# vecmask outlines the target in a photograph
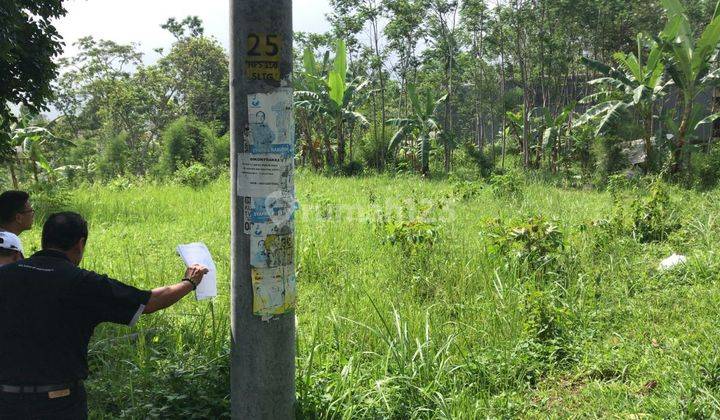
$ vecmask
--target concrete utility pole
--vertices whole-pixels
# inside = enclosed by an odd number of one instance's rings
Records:
[[[250,238],[244,205],[258,195],[243,191],[246,174],[238,169],[240,154],[249,151],[250,124],[264,124],[265,112],[260,123],[250,120],[248,100],[256,94],[272,94],[281,91],[281,85],[288,92],[292,72],[293,54],[292,0],[230,0],[231,53],[230,64],[231,113],[230,118],[232,138],[231,147],[231,170],[232,184],[231,215],[232,221],[231,272],[232,349],[231,358],[231,402],[233,419],[293,419],[295,414],[295,316],[292,310],[265,322],[253,312],[253,285],[251,277]]]

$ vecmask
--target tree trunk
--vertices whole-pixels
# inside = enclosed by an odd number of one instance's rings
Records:
[[[501,98],[501,103],[504,105],[506,83],[505,75],[504,36],[502,36],[502,29],[500,29],[501,33],[500,40],[500,64]],[[501,110],[501,140],[502,144],[501,149],[501,168],[505,170],[506,142],[506,118],[504,106],[503,107]],[[500,0],[496,0],[496,5],[499,11],[501,5]],[[500,19],[498,15],[498,24]]]
[[[34,159],[30,159],[31,166],[32,168],[34,181],[37,183],[39,182],[38,172],[37,168],[37,164]]]
[[[676,147],[674,151],[674,162],[671,173],[676,174],[682,171],[682,158],[683,160],[682,152],[686,142],[685,140],[690,118],[691,117],[693,104],[691,98],[690,100],[686,99],[683,106],[683,112],[681,122],[678,133],[678,137]]]
[[[496,160],[495,133],[495,121],[493,116],[490,121],[490,140],[489,140],[491,156],[492,165],[494,166]]]
[[[19,184],[17,176],[15,172],[14,164],[11,161],[9,164],[9,169],[14,189],[17,190],[19,189]]]
[[[330,167],[335,167],[334,157],[331,140],[325,124],[324,118],[320,117],[320,124],[322,128],[323,139],[325,147],[325,155],[326,165]]]
[[[319,170],[322,166],[321,157],[319,156],[318,151],[313,140],[313,133],[310,124],[310,117],[306,112],[300,113],[299,119],[301,128],[304,133],[305,141],[305,145],[303,153],[303,157],[309,156],[312,165],[315,170]]]
[[[450,142],[452,133],[451,135],[452,126],[450,122],[451,117],[450,112],[450,102],[452,94],[452,83],[450,79],[452,78],[452,72],[450,71],[448,82],[447,97],[445,104],[444,121],[445,127],[443,131],[444,143],[444,170],[447,174],[450,170],[450,164],[451,156],[450,158],[451,146]]]
[[[385,83],[384,75],[382,69],[382,61],[379,48],[379,38],[378,23],[376,19],[372,19],[371,22],[373,30],[375,52],[377,64],[376,74],[378,78],[380,85],[381,118],[381,140],[384,146],[385,145],[386,139],[386,129],[385,124],[386,118]],[[382,154],[383,167],[385,162],[386,156],[384,155],[385,147],[382,147]]]
[[[425,178],[429,178],[430,173],[429,168],[429,150],[428,152],[429,144],[429,140],[427,137],[423,137],[420,139],[421,149],[421,175]]]
[[[521,81],[523,85],[523,101],[524,105],[523,114],[523,123],[522,144],[523,162],[525,169],[529,168],[530,164],[529,138],[530,132],[529,115],[530,105],[528,76],[523,49],[524,49],[524,44],[521,40],[522,34],[522,29],[519,21],[519,17],[516,17],[516,38],[515,42],[516,46],[516,54],[521,73]],[[516,14],[519,14],[519,7],[515,1],[517,9]]]
[[[645,134],[644,142],[645,156],[644,168],[646,174],[651,172],[652,166],[653,149],[652,140],[652,115],[653,113],[651,108],[649,115],[648,114],[645,118],[644,128]]]
[[[344,165],[345,161],[345,141],[343,125],[342,117],[340,115],[336,120],[336,133],[338,141],[337,156],[338,154],[338,165],[340,166]]]

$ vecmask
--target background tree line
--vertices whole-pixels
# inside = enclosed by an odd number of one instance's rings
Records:
[[[573,176],[606,175],[635,165],[641,172],[664,172],[714,183],[720,160],[708,128],[715,118],[711,92],[716,80],[716,47],[720,29],[715,1],[557,0],[331,0],[330,33],[297,33],[295,74],[298,164],[318,170],[352,175],[367,170],[416,172],[424,176],[461,171],[483,174],[515,167]],[[192,167],[204,178],[220,172],[229,162],[228,54],[216,40],[205,36],[201,21],[196,16],[180,20],[170,19],[162,26],[176,37],[173,46],[154,64],[146,64],[136,45],[122,45],[109,40],[80,39],[76,56],[53,61],[60,74],[46,93],[20,107],[21,117],[15,121],[6,113],[3,160],[8,168],[8,181],[17,184],[33,180],[67,178],[72,180],[105,181],[124,176],[165,177]],[[37,103],[51,104],[58,116],[50,122],[39,116]],[[41,54],[57,55],[57,48]]]

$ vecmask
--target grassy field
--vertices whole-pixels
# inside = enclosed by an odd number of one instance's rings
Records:
[[[561,188],[531,180],[517,191],[507,186],[377,176],[357,179],[329,178],[303,173],[296,178],[300,209],[297,215],[298,325],[297,387],[300,418],[352,418],[679,417],[720,415],[720,338],[717,307],[720,296],[720,194],[691,192],[668,187],[669,200],[648,196],[645,187],[634,190],[615,188],[613,193]],[[229,184],[222,180],[200,191],[176,186],[139,186],[121,190],[99,187],[73,192],[72,207],[90,218],[91,236],[84,266],[146,289],[180,279],[182,264],[173,249],[179,243],[203,240],[215,255],[219,270],[220,296],[212,303],[187,299],[164,313],[145,317],[133,330],[112,326],[100,326],[91,347],[90,405],[95,418],[216,418],[228,415]],[[658,262],[675,251],[688,256],[688,264],[667,272],[657,270]],[[38,228],[24,240],[37,246]]]

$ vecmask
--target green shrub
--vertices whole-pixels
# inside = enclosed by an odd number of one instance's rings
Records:
[[[175,172],[175,178],[177,182],[183,185],[192,187],[193,188],[200,188],[206,185],[216,178],[217,174],[211,169],[199,163],[195,163],[187,167],[182,167]]]
[[[43,221],[46,217],[55,212],[68,210],[72,197],[70,190],[63,184],[56,183],[52,184],[45,182],[39,182],[32,185],[26,189],[30,195],[32,204],[35,211],[35,217],[37,221]]]
[[[129,178],[120,176],[113,179],[107,183],[107,186],[110,190],[115,192],[127,190],[133,186],[133,182]]]
[[[571,319],[569,311],[563,306],[558,288],[546,287],[539,289],[533,289],[525,295],[521,308],[524,314],[523,331],[524,340],[522,344],[532,360],[536,360],[535,369],[530,376],[531,381],[540,377],[546,372],[551,369],[553,364],[564,361],[571,352],[567,332]]]
[[[354,160],[344,163],[339,169],[339,173],[344,176],[357,176],[362,174],[364,170],[363,164],[361,162]]]
[[[596,181],[599,184],[604,184],[608,176],[616,173],[628,167],[628,162],[627,158],[623,153],[620,144],[623,139],[607,136],[609,137],[599,137],[594,140],[592,147],[592,153],[595,159]]]
[[[173,173],[181,167],[191,165],[194,163],[208,163],[208,156],[215,157],[216,153],[216,148],[219,143],[212,129],[203,123],[186,117],[182,117],[169,124],[162,134],[162,140],[164,148],[161,160],[165,168],[169,173]]]
[[[453,168],[462,167],[471,167],[472,170],[483,177],[489,176],[495,168],[494,163],[485,151],[479,149],[471,142],[464,142],[463,147],[458,150],[454,159],[455,163]]]
[[[101,381],[96,379],[88,381],[90,405],[94,408],[102,404],[103,413],[110,418],[131,419],[148,419],[152,418],[171,419],[215,419],[230,418],[230,400],[228,392],[230,385],[230,381],[228,373],[230,364],[229,349],[225,348],[220,354],[186,353],[183,358],[172,357],[159,353],[150,357],[146,363],[153,366],[151,373],[130,363],[123,376],[131,378],[129,381],[117,380],[113,383],[109,380]],[[107,403],[118,398],[118,393],[132,396],[132,403],[114,406]]]
[[[610,194],[613,199],[617,201],[622,194],[631,188],[631,183],[626,174],[615,174],[609,176],[607,184],[606,189]]]
[[[129,150],[127,144],[129,136],[125,132],[110,137],[103,150],[98,163],[98,170],[103,180],[109,180],[119,176],[124,176],[128,168],[129,160]]]
[[[466,181],[460,181],[453,184],[453,189],[451,195],[461,201],[468,201],[473,199],[477,197],[480,193],[482,191],[483,185],[478,182]]]
[[[564,235],[555,224],[547,221],[542,217],[537,216],[531,218],[527,221],[519,224],[504,225],[501,221],[495,220],[491,226],[491,236],[494,240],[495,244],[502,253],[516,258],[528,264],[530,270],[543,272],[555,265],[561,255],[564,248]]]
[[[398,214],[381,212],[376,222],[376,228],[380,233],[384,241],[400,248],[407,254],[416,254],[421,251],[430,249],[438,239],[438,222],[431,216],[444,206],[441,201],[428,205],[422,205],[415,200],[413,209],[403,205]]]
[[[496,174],[492,176],[490,181],[493,193],[493,195],[497,198],[516,200],[522,200],[524,194],[523,187],[523,182],[520,175],[512,170],[504,174]]]
[[[716,186],[720,180],[720,144],[716,144],[706,153],[695,153],[693,156],[693,161],[691,166],[693,171],[693,176],[696,186],[701,189],[710,189]]]
[[[231,141],[230,134],[229,132],[220,137],[214,137],[208,142],[205,154],[207,165],[213,168],[228,168],[230,164],[230,143]]]
[[[371,130],[366,131],[365,135],[358,139],[357,148],[357,155],[367,168],[381,169],[385,160],[385,156],[387,152],[387,146],[393,135],[392,130],[387,129],[386,132],[387,139],[383,140],[379,131],[376,139]]]
[[[669,234],[680,228],[681,225],[675,207],[671,201],[667,185],[658,179],[651,184],[649,196],[637,198],[630,204],[630,211],[633,236],[641,242],[652,242],[666,240]]]

